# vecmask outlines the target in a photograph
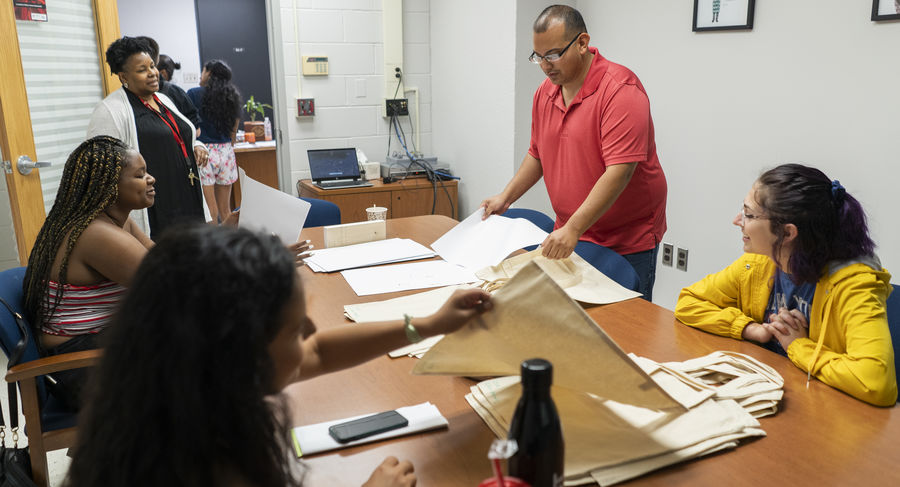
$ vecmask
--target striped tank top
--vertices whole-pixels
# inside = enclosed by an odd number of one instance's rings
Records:
[[[64,285],[60,302],[51,315],[44,322],[41,327],[42,331],[47,334],[63,336],[72,336],[100,332],[110,321],[118,304],[126,292],[126,288],[112,281],[106,281],[99,284],[88,286],[80,286],[68,284]],[[48,307],[55,301],[55,297],[59,284],[51,280],[48,284],[48,301],[43,302],[45,315],[48,311]]]

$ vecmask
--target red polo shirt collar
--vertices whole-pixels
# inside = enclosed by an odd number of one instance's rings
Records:
[[[589,51],[594,55],[591,66],[581,88],[570,104],[569,108],[581,103],[583,99],[588,97],[595,93],[599,87],[600,83],[608,68],[608,61],[599,53],[597,48],[589,46]],[[552,101],[553,105],[564,112],[568,109],[564,104],[561,94],[561,86],[555,86],[555,89],[548,94]]]

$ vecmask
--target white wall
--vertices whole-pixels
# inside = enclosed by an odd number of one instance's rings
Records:
[[[151,2],[140,0],[117,0],[121,36],[149,36],[156,40],[160,48],[160,53],[168,55],[175,61],[181,63],[181,69],[174,73],[172,81],[185,90],[198,86],[199,75],[201,71],[195,5],[193,1],[181,0],[158,0]],[[184,82],[186,75],[196,80],[191,82]]]
[[[436,1],[431,4],[432,25],[431,50],[435,62],[432,67],[434,95],[434,106],[435,152],[450,162],[452,169],[461,179],[459,189],[460,217],[465,216],[475,210],[483,198],[499,192],[514,173],[514,136],[516,93],[516,2],[512,0],[489,1],[459,0],[454,2]]]
[[[819,167],[831,177],[840,180],[868,211],[870,227],[884,266],[900,274],[900,230],[895,213],[900,206],[897,123],[900,112],[900,65],[897,61],[897,48],[900,44],[900,22],[875,23],[870,21],[871,0],[757,2],[753,31],[692,33],[692,2],[603,0],[578,2],[595,45],[608,59],[628,66],[639,76],[649,93],[660,158],[668,180],[668,231],[663,239],[690,250],[688,272],[658,266],[654,302],[672,308],[680,288],[726,266],[741,253],[740,232],[730,224],[750,186],[761,171],[781,163],[800,161]]]
[[[270,0],[269,15],[272,42],[273,76],[275,87],[277,125],[283,128],[279,153],[283,170],[282,189],[296,194],[296,180],[309,177],[306,150],[311,149],[345,147],[357,147],[362,149],[370,161],[384,161],[387,151],[389,135],[389,119],[382,117],[384,100],[383,55],[381,0],[295,0]],[[429,4],[427,0],[403,0],[403,65],[405,89],[419,88],[419,131],[421,143],[417,149],[427,155],[445,156],[432,148],[431,133],[431,60],[429,48],[430,29]],[[293,40],[296,20],[300,55],[326,55],[329,59],[329,76],[298,76],[297,45]],[[298,81],[302,98],[315,98],[316,112],[314,117],[297,118]],[[409,91],[410,111],[415,119],[415,96]],[[411,140],[409,120],[402,116],[404,129]],[[392,151],[398,148],[396,137],[392,143]]]

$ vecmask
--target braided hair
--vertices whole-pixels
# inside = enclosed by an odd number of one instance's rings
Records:
[[[208,73],[208,78],[205,84],[205,89],[199,109],[201,117],[210,122],[219,134],[230,137],[235,128],[235,122],[240,116],[241,99],[238,90],[231,82],[232,72],[229,66],[223,60],[210,60],[203,67]]]
[[[53,314],[61,299],[63,285],[67,283],[67,272],[70,255],[77,241],[89,224],[104,210],[116,201],[118,196],[118,182],[121,169],[126,163],[129,147],[119,140],[108,136],[97,136],[82,143],[71,153],[65,165],[55,201],[38,235],[29,259],[23,285],[26,314],[36,330],[40,329],[41,324]],[[59,284],[52,302],[47,291],[54,263],[61,245],[64,249],[57,278]]]

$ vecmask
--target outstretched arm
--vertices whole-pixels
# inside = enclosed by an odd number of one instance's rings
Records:
[[[303,342],[303,357],[298,379],[303,380],[355,366],[368,361],[380,355],[409,344],[403,320],[341,326],[315,333]],[[479,289],[457,290],[438,311],[432,315],[424,318],[413,318],[412,324],[420,336],[424,338],[453,332],[465,326],[470,320],[488,310],[492,307],[489,294]]]

